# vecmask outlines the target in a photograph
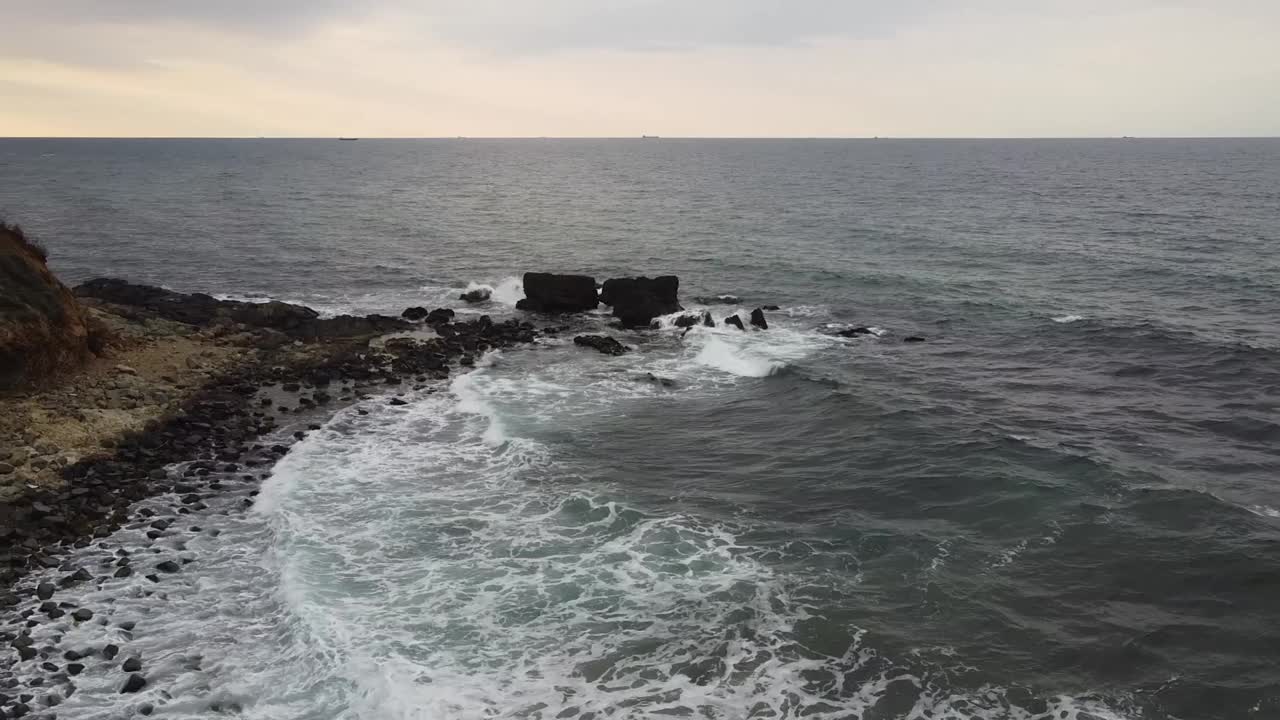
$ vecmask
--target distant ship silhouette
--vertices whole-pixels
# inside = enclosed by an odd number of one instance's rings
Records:
[[[354,141],[358,140],[358,138],[352,137],[339,137],[341,138],[337,138],[341,141]]]
[[[642,139],[659,139],[659,136],[653,135],[654,136],[648,135],[642,135]]]

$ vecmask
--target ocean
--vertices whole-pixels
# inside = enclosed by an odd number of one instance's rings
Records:
[[[85,671],[59,718],[129,718],[145,700],[159,717],[327,720],[719,718],[1187,720],[1280,718],[1280,140],[634,140],[0,140],[0,212],[48,245],[53,268],[69,283],[107,275],[226,297],[298,301],[327,313],[398,312],[411,304],[512,317],[525,271],[679,276],[683,305],[722,317],[771,303],[770,329],[616,330],[603,312],[568,320],[576,332],[607,332],[636,350],[616,359],[573,346],[570,333],[483,357],[476,370],[410,396],[408,405],[342,411],[283,458],[248,512],[232,497],[192,521],[215,530],[184,541],[193,562],[157,591],[139,576],[80,591],[93,606],[138,623],[130,644],[147,659],[149,687],[142,695],[119,695],[119,673]],[[481,285],[494,290],[490,303],[459,308],[458,293]],[[113,543],[142,547],[145,527],[121,529]],[[88,645],[117,630],[94,625],[73,629]],[[859,325],[875,332],[847,339],[832,333]]]

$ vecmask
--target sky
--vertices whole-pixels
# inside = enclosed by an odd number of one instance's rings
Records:
[[[0,0],[5,39],[0,45],[0,136],[230,137],[528,137],[532,136],[871,137],[1280,136],[1280,0]]]

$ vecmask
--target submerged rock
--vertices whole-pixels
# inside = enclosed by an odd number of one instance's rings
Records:
[[[550,313],[568,313],[592,310],[598,307],[599,301],[594,278],[582,275],[567,275],[529,272],[523,275],[523,286],[526,297],[517,303],[517,308],[523,310]]]
[[[458,298],[469,303],[477,303],[487,301],[491,298],[491,290],[484,288],[479,288],[462,293]]]
[[[843,337],[853,337],[865,335],[874,335],[875,333],[870,328],[864,327],[856,327],[838,331],[833,334]]]
[[[908,336],[903,338],[903,343],[914,343],[925,342],[926,338],[922,336]]]
[[[604,354],[616,356],[622,355],[630,351],[627,347],[612,337],[600,335],[583,335],[574,338],[574,343],[579,346],[588,347],[595,349]]]
[[[751,312],[750,319],[750,324],[755,327],[761,329],[768,329],[768,324],[763,311],[761,308],[756,308]]]
[[[736,315],[731,315],[725,318],[723,322],[726,326],[732,326],[737,328],[740,330],[745,330],[744,324],[739,316],[735,314]]]
[[[687,328],[695,326],[702,322],[703,318],[701,316],[694,314],[687,314],[676,317],[673,323],[675,327],[683,328]]]

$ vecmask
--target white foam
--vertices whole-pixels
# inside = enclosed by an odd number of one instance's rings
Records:
[[[521,278],[509,276],[494,284],[478,283],[473,281],[468,284],[464,292],[469,292],[477,290],[487,290],[490,294],[490,301],[504,305],[514,307],[520,299],[525,297]]]
[[[1053,322],[1067,324],[1086,319],[1084,316],[1072,314],[1067,314],[1069,315],[1057,316],[1051,318]]]
[[[760,378],[775,374],[785,367],[786,363],[761,357],[741,348],[735,347],[717,337],[710,337],[695,358],[696,363],[739,376]]]

